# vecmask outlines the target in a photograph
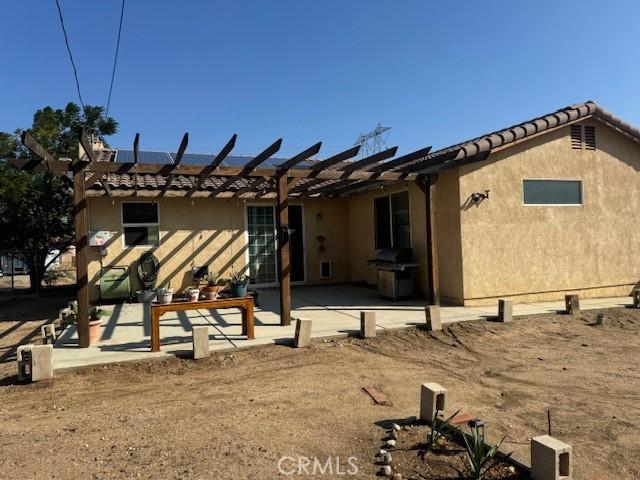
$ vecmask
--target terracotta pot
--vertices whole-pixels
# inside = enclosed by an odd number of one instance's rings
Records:
[[[219,293],[222,288],[222,287],[217,285],[212,287],[208,286],[204,287],[202,292],[205,299],[210,300],[216,300],[218,297]]]
[[[101,330],[101,320],[100,319],[96,320],[89,320],[89,331],[90,345],[96,344],[99,339]]]

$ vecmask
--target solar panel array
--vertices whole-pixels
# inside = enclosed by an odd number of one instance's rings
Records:
[[[175,152],[138,151],[138,163],[159,164],[164,164],[173,163],[173,159],[177,156]],[[216,155],[214,154],[205,154],[185,153],[180,164],[199,165],[204,166],[210,164]],[[248,163],[253,157],[245,156],[230,156],[223,161],[222,166],[231,167],[241,167]],[[134,160],[134,154],[133,150],[125,150],[119,149],[114,160],[118,163],[132,163]],[[274,168],[289,159],[274,157],[267,160],[260,165],[260,168]],[[293,168],[309,168],[313,162],[304,161]]]

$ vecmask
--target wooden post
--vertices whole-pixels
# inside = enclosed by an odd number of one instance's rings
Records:
[[[288,326],[291,322],[291,303],[290,280],[290,261],[289,238],[288,197],[288,179],[286,173],[277,177],[277,222],[278,242],[277,246],[278,254],[278,271],[280,298],[280,317],[282,326]]]
[[[436,184],[437,176],[434,174],[429,174],[426,179],[425,189],[426,211],[426,224],[427,230],[426,234],[427,252],[427,278],[431,304],[439,305],[440,299],[438,259],[437,240],[436,217]]]
[[[88,231],[85,176],[85,172],[81,160],[76,160],[73,164],[74,202],[74,210],[75,214],[74,218],[76,245],[76,278],[77,288],[77,326],[79,342],[79,347],[85,348],[90,346],[89,329],[89,305],[88,282],[88,260],[87,256],[88,244]]]

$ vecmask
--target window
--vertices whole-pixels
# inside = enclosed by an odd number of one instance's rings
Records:
[[[375,243],[375,249],[411,247],[410,227],[409,193],[406,191],[374,199]]]
[[[131,247],[142,246],[146,247],[159,245],[159,232],[158,209],[158,204],[154,202],[126,202],[122,204],[122,212],[124,239],[125,246]]]
[[[533,205],[582,205],[582,182],[579,180],[523,180],[523,196],[524,204]]]

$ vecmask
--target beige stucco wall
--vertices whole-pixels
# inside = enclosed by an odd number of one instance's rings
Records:
[[[173,289],[182,290],[191,283],[191,266],[209,265],[210,271],[218,271],[223,276],[228,276],[232,268],[240,271],[246,267],[247,243],[245,232],[245,201],[236,199],[176,198],[159,198],[160,245],[152,250],[161,263],[158,285],[170,281]],[[345,234],[348,222],[348,212],[341,200],[307,200],[303,204],[305,214],[306,266],[307,284],[313,284],[345,282],[349,280],[348,261],[348,242]],[[139,257],[148,247],[132,248],[123,246],[121,219],[121,202],[126,201],[150,201],[144,198],[102,197],[90,197],[88,201],[89,223],[90,230],[109,230],[113,234],[107,249],[107,255],[103,260],[104,266],[132,266],[132,290],[140,289],[135,269]],[[95,301],[99,295],[98,289],[100,266],[100,256],[98,247],[91,247],[89,255],[90,298]],[[320,280],[320,260],[331,260],[333,265],[332,279]],[[319,252],[316,238],[319,234],[326,237],[324,253]],[[274,203],[264,200],[250,203]]]
[[[461,167],[459,205],[460,212],[465,304],[489,304],[499,297],[512,297],[518,301],[559,299],[568,291],[579,291],[582,296],[627,295],[638,280],[640,265],[637,247],[640,243],[640,231],[634,226],[640,201],[640,146],[593,119],[582,121],[582,125],[596,125],[597,151],[571,150],[568,126],[491,155],[491,161]],[[524,206],[522,198],[522,180],[537,179],[581,179],[583,189],[583,206]],[[481,192],[490,189],[490,198],[477,206],[469,206],[465,203],[472,192]]]

